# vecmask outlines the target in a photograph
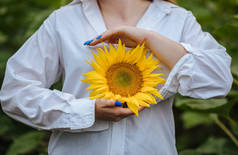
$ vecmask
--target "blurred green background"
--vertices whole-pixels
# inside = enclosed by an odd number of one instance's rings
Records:
[[[204,30],[209,32],[222,44],[227,48],[227,52],[233,57],[232,70],[234,81],[232,90],[225,99],[213,100],[198,100],[177,96],[174,108],[174,114],[176,126],[176,132],[177,148],[180,155],[238,155],[238,96],[238,7],[238,0],[177,0],[178,4],[192,11],[202,26]],[[70,2],[66,0],[0,0],[0,85],[2,84],[7,60],[25,42],[27,38],[33,34],[41,24],[44,19],[55,9]],[[50,133],[43,131],[37,131],[13,120],[8,117],[0,110],[0,154],[15,155],[19,154],[24,155],[47,155],[47,145]],[[56,84],[54,88],[60,87]]]

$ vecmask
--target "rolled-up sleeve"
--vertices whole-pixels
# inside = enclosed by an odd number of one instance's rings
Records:
[[[222,46],[207,32],[203,32],[200,26],[190,11],[188,14],[185,22],[180,44],[185,48],[188,53],[180,59],[171,71],[168,77],[167,81],[165,85],[166,95],[171,94],[179,93],[184,96],[189,96],[189,97],[205,99],[212,98],[223,97],[227,95],[231,88],[233,78],[230,70],[231,58],[226,52],[226,49]]]
[[[35,34],[27,40],[27,41],[8,61],[4,80],[0,94],[1,105],[4,112],[11,117],[21,122],[38,129],[52,130],[56,129],[59,130],[70,131],[79,130],[92,126],[95,120],[94,116],[95,110],[94,100],[90,100],[89,98],[77,98],[73,95],[56,90],[50,90],[49,87],[59,79],[63,70],[60,64],[60,57],[55,28],[55,11],[47,18],[43,24]]]

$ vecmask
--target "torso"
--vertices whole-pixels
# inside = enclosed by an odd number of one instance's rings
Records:
[[[134,116],[129,117],[117,123],[105,121],[100,122],[96,121],[92,127],[82,130],[86,132],[68,133],[54,131],[49,144],[49,155],[55,155],[68,154],[77,155],[81,154],[86,155],[98,154],[121,155],[133,155],[135,154],[140,155],[149,154],[153,155],[160,154],[177,154],[175,144],[174,127],[172,107],[173,99],[173,94],[169,94],[163,84],[158,88],[164,94],[165,100],[156,105],[153,105],[149,108],[143,111],[138,118]],[[90,47],[82,46],[86,39],[93,38],[107,30],[95,0],[89,0],[80,4],[64,7],[57,11],[56,18],[56,24],[57,38],[60,46],[61,64],[64,69],[64,79],[63,92],[67,92],[74,95],[78,98],[88,97],[89,93],[86,89],[88,85],[79,81],[85,78],[81,75],[93,69],[85,61],[93,57],[90,50],[96,52],[95,48],[103,46]],[[136,26],[142,28],[155,31],[179,43],[183,29],[186,16],[186,12],[181,9],[170,9],[176,11],[176,13],[169,15],[169,4],[162,2],[156,1],[157,4],[150,5],[144,16],[139,21]],[[167,67],[162,65],[163,70],[158,71],[165,74],[166,79],[170,72]],[[118,25],[107,25],[110,28]],[[104,20],[110,23],[112,20]],[[176,26],[174,23],[176,20]]]

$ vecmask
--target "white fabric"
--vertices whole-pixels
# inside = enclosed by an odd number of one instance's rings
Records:
[[[117,123],[108,121],[95,121],[94,110],[94,106],[95,100],[88,100],[89,93],[85,89],[89,86],[79,80],[85,79],[82,75],[92,69],[85,61],[92,57],[90,50],[94,50],[102,45],[91,47],[82,46],[84,42],[100,34],[106,30],[100,11],[95,0],[85,0],[81,2],[76,1],[53,12],[40,28],[8,61],[5,78],[1,90],[0,97],[2,108],[7,115],[21,122],[38,129],[52,130],[52,134],[49,145],[49,154],[54,155],[63,155],[67,154],[74,155],[143,155],[147,154],[152,155],[173,155],[177,154],[175,143],[175,129],[172,109],[174,94],[179,93],[185,96],[204,99],[224,96],[229,92],[232,82],[232,77],[230,71],[231,58],[226,52],[225,48],[218,44],[211,35],[202,31],[200,26],[192,14],[184,9],[169,3],[161,1],[156,1],[152,3],[137,25],[137,27],[155,31],[179,43],[185,47],[189,53],[182,57],[171,72],[163,65],[163,73],[168,76],[165,84],[158,87],[165,98],[165,100],[142,111],[138,118],[135,116],[131,116]],[[62,91],[52,90],[47,89],[61,77],[63,74],[63,87]]]

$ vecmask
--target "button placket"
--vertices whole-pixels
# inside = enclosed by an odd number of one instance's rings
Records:
[[[110,154],[108,155],[123,155],[124,153],[125,134],[126,130],[126,119],[124,119],[118,122],[112,122],[112,132],[111,143]]]

